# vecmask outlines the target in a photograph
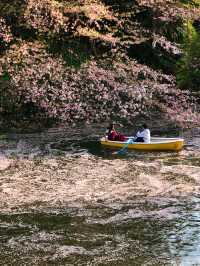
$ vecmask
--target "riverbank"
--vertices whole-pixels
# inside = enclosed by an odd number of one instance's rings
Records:
[[[12,5],[8,3],[4,9],[4,3],[0,4],[1,45],[0,50],[0,78],[1,103],[0,110],[0,123],[0,127],[5,128],[7,122],[7,128],[28,128],[32,129],[55,125],[53,122],[61,122],[70,125],[81,123],[98,123],[115,119],[123,123],[132,124],[137,116],[151,117],[152,112],[157,112],[175,123],[182,125],[188,118],[195,121],[199,121],[198,105],[198,96],[193,97],[198,88],[198,74],[193,67],[197,65],[198,56],[194,53],[198,50],[193,42],[198,35],[199,13],[199,4],[195,3],[191,5],[178,1],[168,0],[165,6],[162,1],[148,1],[138,0],[131,3],[127,2],[98,0],[94,1],[82,1],[76,0],[69,6],[68,2],[46,0],[44,2],[28,0],[28,1],[15,1]],[[184,50],[185,45],[191,54]],[[190,63],[189,58],[195,58]],[[189,64],[191,69],[186,69]]]

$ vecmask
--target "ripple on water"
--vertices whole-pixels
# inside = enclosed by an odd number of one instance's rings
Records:
[[[80,131],[74,132],[73,138],[61,131],[50,134],[35,134],[18,136],[11,140],[0,140],[1,153],[0,162],[0,203],[1,207],[0,224],[0,258],[3,265],[57,265],[185,265],[199,264],[200,222],[199,180],[200,152],[197,146],[198,133],[195,137],[195,147],[191,146],[179,153],[157,153],[129,152],[123,157],[115,157],[108,151],[100,147],[96,140],[99,136],[94,134],[92,139]],[[1,160],[9,160],[5,168]],[[198,197],[190,198],[195,193]]]
[[[174,262],[179,258],[180,262],[188,262],[192,257],[194,262],[198,257],[199,251],[198,244],[200,240],[199,212],[200,204],[199,200],[190,201],[179,199],[160,199],[153,198],[149,201],[143,201],[139,200],[133,204],[124,205],[122,209],[118,209],[105,206],[82,209],[67,209],[67,216],[62,208],[54,213],[48,212],[45,214],[35,212],[1,216],[0,230],[5,232],[5,238],[0,248],[1,262],[11,262],[14,255],[17,263],[21,261],[27,261],[27,263],[37,263],[41,262],[54,263],[61,265],[68,263],[84,265],[94,265],[107,264],[108,262],[127,265],[132,265],[133,261],[139,265],[147,265],[144,263],[152,263],[149,265],[165,265]],[[4,254],[10,254],[9,258]]]

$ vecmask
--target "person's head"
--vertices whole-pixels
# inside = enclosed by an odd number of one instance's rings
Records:
[[[108,127],[109,132],[110,131],[115,130],[114,125],[114,123],[110,123]]]
[[[142,123],[142,128],[145,129],[149,128],[148,127],[148,126],[145,122],[143,125]]]

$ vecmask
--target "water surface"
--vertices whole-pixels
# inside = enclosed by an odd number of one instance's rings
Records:
[[[182,133],[186,139],[186,147],[179,153],[161,152],[157,153],[129,152],[122,156],[114,156],[111,151],[101,147],[97,140],[104,130],[95,128],[55,129],[38,133],[28,134],[6,134],[4,138],[0,139],[0,210],[0,257],[2,265],[200,265],[200,170],[200,134],[198,129]]]

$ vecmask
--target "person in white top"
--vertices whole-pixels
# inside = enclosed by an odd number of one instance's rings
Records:
[[[134,139],[134,142],[139,142],[150,143],[150,130],[149,130],[147,125],[145,124],[142,125],[142,130],[137,132],[136,137],[136,139]]]

